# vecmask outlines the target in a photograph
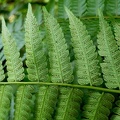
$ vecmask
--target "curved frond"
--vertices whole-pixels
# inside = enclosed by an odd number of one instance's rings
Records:
[[[77,120],[77,119],[79,115],[80,109],[80,105],[82,101],[83,92],[79,89],[75,88],[61,87],[60,88],[60,93],[57,106],[55,116],[55,120]]]
[[[32,12],[32,9],[30,4],[29,3],[27,15],[25,23],[25,33],[26,49],[26,54],[27,58],[26,63],[27,67],[28,77],[30,81],[48,81],[48,72],[46,59],[43,48],[42,37],[40,36],[39,27],[36,19]]]
[[[33,116],[32,112],[31,112],[33,108],[34,103],[33,99],[33,95],[32,94],[34,90],[34,87],[30,85],[22,85],[18,87],[15,97],[15,107],[14,120],[30,120]]]
[[[72,12],[70,12],[66,7],[66,11],[69,17],[70,25],[70,29],[72,37],[72,43],[76,60],[75,61],[76,72],[78,81],[79,84],[84,85],[88,84],[93,85],[101,85],[102,83],[102,79],[100,77],[100,71],[98,63],[96,50],[94,45],[93,44],[92,40],[90,40],[90,36],[89,36],[85,26],[79,19],[74,16]]]
[[[112,109],[113,114],[110,120],[120,120],[120,96],[119,99],[115,102],[116,106]]]
[[[114,96],[112,94],[106,93],[102,93],[102,94],[98,92],[92,92],[90,93],[89,91],[88,95],[89,94],[88,98],[86,98],[85,105],[84,104],[83,108],[84,112],[83,110],[82,115],[85,119],[86,117],[86,120],[108,120],[108,117],[110,113],[110,109],[112,108],[112,103],[114,100]]]
[[[120,0],[106,0],[106,2],[105,6],[106,4],[105,9],[106,14],[111,15],[115,15],[116,16],[120,15]]]
[[[36,104],[35,111],[35,120],[53,120],[53,118],[52,118],[54,110],[56,106],[58,94],[58,86],[40,86],[37,94],[36,101],[35,106]]]
[[[11,101],[13,93],[13,88],[9,85],[0,85],[0,120],[8,120],[8,118],[10,110]]]
[[[104,9],[104,4],[105,0],[87,0],[87,14],[86,12],[87,16],[98,16],[98,10],[99,8],[102,12]]]
[[[72,72],[73,73],[72,67],[70,61],[69,55],[69,51],[67,50],[67,46],[61,27],[60,29],[60,25],[58,24],[56,19],[46,11],[45,7],[43,10],[44,14],[44,18],[47,31],[48,34],[47,35],[48,40],[47,40],[49,51],[50,70],[51,76],[51,81],[54,82],[71,83],[73,80]]]
[[[8,30],[5,24],[5,22],[3,18],[2,21],[2,39],[4,47],[4,53],[7,61],[6,63],[7,65],[8,77],[7,81],[8,79],[8,82],[19,81],[23,80],[24,76],[24,72],[23,74],[24,70],[23,68],[22,59],[20,58],[20,54],[19,52],[15,41],[13,37],[9,31]]]
[[[3,71],[2,61],[0,59],[0,81],[3,81],[5,77],[4,70]]]
[[[111,28],[108,23],[104,20],[103,16],[100,12],[99,15],[100,13],[99,21],[100,31],[98,35],[98,41],[97,39],[99,51],[99,55],[104,57],[104,59],[103,63],[101,63],[102,70],[104,79],[106,82],[106,86],[109,88],[115,88],[119,87],[120,89],[120,63],[119,65],[120,57],[120,51],[118,49],[118,45],[117,47],[116,41],[111,30]]]

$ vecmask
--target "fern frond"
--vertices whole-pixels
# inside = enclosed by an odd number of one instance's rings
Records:
[[[13,93],[13,88],[9,85],[0,85],[0,120],[8,120],[9,112],[10,110],[11,100]]]
[[[91,40],[93,40],[93,42],[96,46],[97,44],[97,36],[99,28],[99,20],[97,19],[84,19],[86,20],[82,20],[83,24],[85,25],[89,35],[91,36]]]
[[[61,27],[60,29],[60,25],[58,24],[56,19],[46,11],[45,7],[43,10],[44,14],[44,18],[47,31],[48,35],[47,34],[48,42],[47,40],[49,51],[49,57],[50,65],[51,81],[54,82],[71,83],[73,80],[72,72],[73,73],[72,67],[70,61],[69,55],[69,51],[67,50],[67,46]]]
[[[98,16],[98,10],[99,8],[102,12],[104,9],[104,4],[105,0],[87,0],[87,14],[86,12],[87,16]]]
[[[64,6],[65,6],[71,10],[75,15],[80,17],[84,16],[87,9],[86,4],[86,0],[73,0],[75,1],[71,0],[59,0],[58,5],[58,18],[64,18],[64,19],[68,18],[68,17],[65,11]]]
[[[79,116],[80,106],[80,105],[82,101],[83,92],[79,89],[75,88],[61,87],[60,88],[60,96],[59,94],[58,104],[56,109],[55,120],[77,120],[78,116]]]
[[[66,19],[68,17],[64,9],[64,6],[68,7],[70,10],[71,5],[71,1],[73,0],[59,0],[58,5],[58,18],[62,18]]]
[[[89,36],[85,26],[80,20],[73,15],[73,13],[66,8],[65,8],[67,13],[69,17],[70,25],[70,29],[72,37],[72,43],[76,60],[75,62],[77,78],[78,78],[78,83],[82,85],[88,85],[86,84],[95,85],[101,85],[102,83],[102,79],[100,77],[100,71],[98,63],[96,50],[94,45],[93,44],[92,40],[90,40],[90,36]]]
[[[18,87],[15,97],[15,107],[14,120],[29,120],[31,119],[33,115],[31,111],[32,111],[34,103],[33,98],[32,99],[33,95],[32,94],[34,90],[34,87],[30,85],[22,85]]]
[[[4,53],[7,61],[6,63],[7,65],[8,77],[7,81],[8,79],[8,82],[19,81],[23,80],[24,76],[24,72],[23,74],[24,71],[22,61],[20,57],[20,54],[17,47],[14,39],[10,32],[8,30],[5,24],[5,22],[3,18],[2,19],[2,39],[4,47]]]
[[[83,106],[83,110],[84,110],[82,114],[85,119],[86,117],[86,120],[108,120],[108,117],[110,113],[110,109],[112,108],[112,103],[114,100],[114,96],[112,94],[106,93],[103,92],[102,94],[98,92],[90,92],[88,93],[89,95],[87,99],[86,97],[85,105]]]
[[[36,104],[35,111],[35,120],[53,120],[52,116],[57,102],[58,92],[58,87],[56,86],[40,86],[38,91],[36,99],[36,103],[35,106]]]
[[[120,96],[119,99],[115,102],[116,106],[112,109],[113,114],[110,120],[120,120]]]
[[[30,81],[48,81],[48,72],[46,58],[44,53],[42,41],[42,37],[40,35],[39,31],[39,27],[36,19],[32,12],[32,9],[30,4],[29,3],[27,15],[25,23],[25,33],[26,49],[26,54],[27,58],[26,63],[27,67],[28,77]]]
[[[120,14],[120,0],[113,0],[115,1],[111,0],[106,0],[105,7],[105,11],[107,15],[112,15],[119,16]]]
[[[73,0],[75,1],[72,0],[71,3],[72,1],[71,5],[71,9],[70,9],[73,13],[76,17],[77,16],[81,17],[85,15],[87,8],[86,4],[86,0]],[[63,6],[64,7],[66,5]],[[66,7],[67,7],[68,6],[66,6]],[[64,9],[65,8],[63,8],[63,9]]]
[[[114,23],[113,21],[113,25],[115,37],[116,41],[117,39],[117,44],[120,50],[120,22],[119,21],[115,21]]]
[[[98,50],[99,54],[99,55],[104,57],[104,59],[103,63],[101,63],[102,70],[104,79],[106,82],[106,86],[109,88],[115,88],[119,87],[120,89],[120,63],[119,65],[120,57],[120,51],[118,51],[118,47],[116,43],[116,41],[111,30],[111,28],[108,23],[104,20],[103,16],[99,11],[99,21],[100,31],[98,35],[98,41],[97,39],[99,51]]]
[[[2,61],[0,59],[0,81],[3,81],[5,77],[4,70],[3,71]]]

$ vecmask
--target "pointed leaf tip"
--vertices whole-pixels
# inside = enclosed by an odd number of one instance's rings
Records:
[[[65,5],[64,7],[65,11],[67,14],[68,15],[69,14],[69,10]]]
[[[65,5],[64,7],[66,12],[69,18],[72,16],[74,16],[74,15]]]
[[[32,13],[32,7],[30,3],[28,3],[28,12]]]
[[[43,6],[42,9],[44,13],[44,14],[48,14],[48,12],[46,8],[46,7]]]
[[[6,24],[4,17],[2,17],[2,32],[5,31],[7,31],[8,30]]]
[[[6,24],[3,16],[2,18],[2,26],[6,26]]]
[[[100,9],[99,7],[98,12],[99,18],[104,18],[103,15],[103,14]]]

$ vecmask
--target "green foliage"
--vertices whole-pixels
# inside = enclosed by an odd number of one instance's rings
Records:
[[[44,54],[43,48],[42,39],[39,32],[39,27],[35,17],[34,16],[32,12],[32,9],[30,3],[29,6],[26,19],[25,26],[25,33],[26,49],[26,53],[27,59],[26,64],[28,68],[27,70],[28,74],[28,76],[29,80],[34,81],[47,81],[48,79],[48,77],[47,72],[48,74],[47,65],[46,58]],[[34,68],[34,72],[33,70]]]
[[[33,95],[32,94],[34,90],[34,87],[30,85],[22,85],[18,87],[15,97],[15,107],[14,120],[30,120],[33,116],[32,111],[34,103],[33,99]]]
[[[115,1],[111,0],[106,0],[106,4],[105,2],[106,5],[105,10],[107,11],[106,14],[111,15],[116,15],[114,16],[120,15],[120,0],[113,0]]]
[[[120,116],[120,96],[119,99],[115,102],[116,106],[114,107],[112,111],[113,111],[114,114],[112,115],[111,120],[119,120]]]
[[[51,76],[51,81],[54,82],[70,83],[74,80],[73,79],[72,72],[73,74],[71,63],[70,65],[69,51],[67,50],[67,46],[61,27],[60,29],[60,25],[58,24],[56,19],[46,11],[45,7],[43,10],[44,14],[45,24],[47,31],[47,38],[48,38],[47,40],[49,51],[50,70]]]
[[[41,10],[41,6],[36,8],[37,11],[32,10],[31,6],[29,3],[25,24],[25,30],[23,28],[23,24],[22,17],[12,24],[5,25],[4,19],[2,19],[2,38],[4,49],[0,44],[0,56],[1,60],[0,71],[0,120],[109,120],[120,120],[120,101],[118,97],[120,93],[120,67],[119,63],[120,59],[119,26],[119,7],[117,7],[119,0],[115,0],[115,4],[110,0],[107,1],[103,0],[58,0],[58,7],[55,1],[51,1]],[[18,41],[22,44],[20,45],[16,44],[16,39],[14,31],[22,32]],[[19,51],[26,51],[21,55],[26,54],[26,61],[22,63],[22,62]],[[104,18],[103,14],[107,15],[110,14],[114,15],[115,19],[111,22],[108,15]],[[6,59],[8,77],[6,73],[6,67],[4,63]],[[25,42],[23,42],[23,35],[25,31]],[[99,12],[96,11],[99,7]],[[115,13],[115,7],[117,11]],[[2,51],[2,50],[4,50],[4,55]],[[5,81],[7,77],[8,81]],[[23,67],[25,68],[25,72],[24,71]],[[66,4],[66,8],[64,8]],[[25,73],[25,79],[24,78]]]
[[[80,16],[80,17],[85,15],[85,13],[87,9],[86,4],[86,0],[74,0],[74,2],[71,0],[59,0],[58,5],[58,18],[66,18],[64,19],[68,18],[68,17],[65,11],[64,6],[65,6],[71,10],[76,16]]]
[[[105,0],[87,0],[87,16],[98,16],[98,10],[99,8],[102,12],[104,9],[104,4]]]
[[[114,22],[113,23],[114,30],[115,36],[116,41],[117,39],[117,44],[120,50],[120,33],[119,35],[120,31],[120,22],[116,21]]]
[[[52,120],[52,115],[53,117],[54,110],[56,106],[58,94],[58,87],[56,86],[40,86],[38,90],[38,92],[36,98],[37,98],[36,100],[36,104],[35,109],[36,107],[35,112],[35,120],[42,120],[44,119],[49,120],[47,119],[51,120]]]
[[[5,77],[3,68],[2,63],[0,60],[0,81],[3,81]]]
[[[89,96],[88,97],[85,101],[86,104],[83,106],[83,111],[84,109],[83,113],[83,117],[87,118],[85,119],[88,120],[102,120],[100,119],[104,120],[108,120],[108,117],[110,113],[110,110],[108,110],[112,108],[112,103],[114,100],[114,96],[112,94],[106,93],[102,92],[104,93],[93,92],[89,92]]]
[[[87,32],[85,27],[81,21],[77,18],[66,8],[66,11],[69,17],[70,23],[70,29],[72,37],[72,45],[74,50],[75,60],[76,71],[78,82],[79,84],[84,85],[88,84],[93,85],[101,85],[102,83],[102,79],[100,77],[100,71],[97,58],[97,53],[95,51],[95,46],[93,44],[92,40],[90,40],[90,37]]]
[[[13,88],[9,85],[0,85],[0,120],[7,120],[8,118],[9,113],[10,109],[11,101],[13,93]]]
[[[54,119],[57,120],[77,120],[80,110],[79,112],[80,105],[82,101],[83,92],[79,89],[74,88],[62,87],[60,88],[60,92],[57,105],[56,113]]]
[[[7,64],[8,77],[8,81],[10,82],[15,81],[19,81],[23,80],[24,76],[24,72],[23,74],[24,71],[22,61],[20,57],[20,54],[17,47],[14,39],[10,32],[8,30],[5,24],[5,22],[3,18],[2,21],[2,39],[4,47],[4,53],[7,61],[6,65]]]
[[[106,82],[105,86],[106,85],[109,88],[115,88],[119,87],[120,89],[120,72],[119,74],[120,68],[119,62],[120,60],[120,50],[119,52],[118,47],[116,43],[116,40],[115,40],[110,27],[108,23],[104,20],[103,16],[99,11],[99,17],[100,15],[99,19],[100,31],[98,35],[98,44],[99,52],[100,56],[104,56],[103,63],[101,63],[102,70],[104,79]]]

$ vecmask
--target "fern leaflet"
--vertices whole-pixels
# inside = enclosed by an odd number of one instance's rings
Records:
[[[14,39],[10,32],[8,30],[5,24],[5,22],[3,18],[2,19],[2,39],[4,47],[4,52],[7,62],[6,61],[7,66],[8,76],[8,82],[19,81],[23,80],[24,76],[24,72],[23,74],[24,71],[22,61],[20,57],[20,54],[18,50]]]
[[[82,85],[90,84],[91,85],[101,85],[102,83],[102,79],[100,77],[100,72],[97,57],[97,53],[94,51],[96,50],[94,45],[93,44],[92,40],[90,40],[90,36],[89,36],[85,26],[83,24],[80,20],[73,15],[73,13],[66,8],[65,8],[67,13],[69,17],[70,25],[70,29],[72,37],[72,43],[74,50],[75,57],[76,59],[75,64],[77,73],[78,83]]]
[[[9,112],[10,110],[11,100],[13,93],[13,88],[9,85],[0,85],[0,120],[7,120],[8,118]]]
[[[57,106],[55,117],[55,120],[77,120],[79,114],[80,104],[82,101],[83,92],[79,89],[73,88],[64,87],[60,87],[60,93]]]
[[[39,27],[36,19],[32,12],[32,9],[30,4],[29,3],[28,9],[25,25],[25,33],[26,49],[26,53],[27,59],[26,64],[28,68],[27,67],[28,76],[29,80],[34,81],[48,81],[48,72],[46,59],[43,48],[42,40],[39,31]]]
[[[22,85],[18,87],[15,98],[15,109],[14,120],[31,120],[32,116],[33,118],[32,110],[34,103],[33,99],[32,96],[33,98],[32,92],[34,91],[34,87],[30,85]]]
[[[120,14],[120,0],[113,0],[115,1],[111,0],[107,0],[105,4],[106,6],[105,5],[106,14],[108,15],[112,15],[119,16]]]
[[[74,0],[73,2],[72,0],[71,9],[72,13],[73,12],[75,16],[79,16],[80,17],[85,16],[87,8],[86,1],[87,0]]]
[[[71,0],[59,0],[58,5],[58,18],[65,18],[66,20],[67,16],[67,15],[64,9],[64,5],[68,7],[70,10],[71,4]]]
[[[119,21],[115,21],[114,23],[113,21],[113,25],[115,34],[115,39],[117,40],[117,44],[120,50],[120,22]]]
[[[39,90],[36,98],[36,103],[35,116],[35,120],[53,120],[52,117],[54,110],[56,106],[58,94],[58,87],[56,86],[39,86]]]
[[[110,120],[119,120],[120,118],[120,96],[119,99],[115,102],[116,106],[112,109],[113,113],[113,114]]]
[[[98,16],[98,12],[97,12],[100,7],[101,11],[105,10],[104,9],[104,4],[105,0],[87,0],[87,15],[90,16]]]
[[[84,118],[86,118],[86,120],[102,120],[100,119],[104,120],[108,120],[108,117],[110,113],[110,110],[108,110],[112,108],[112,103],[114,100],[114,96],[112,94],[106,93],[103,92],[102,94],[98,92],[90,92],[88,93],[89,95],[87,99],[86,97],[85,105],[83,106],[83,110],[84,110],[82,115],[83,115]]]
[[[57,22],[57,21],[53,16],[49,14],[45,8],[43,10],[44,14],[44,18],[47,31],[48,35],[47,37],[48,39],[47,44],[48,42],[49,53],[50,69],[51,67],[50,71],[51,75],[51,81],[54,82],[71,83],[73,80],[72,72],[73,74],[71,63],[70,64],[69,51],[67,50],[67,46],[61,27],[60,29],[60,25]]]
[[[120,89],[120,63],[119,65],[120,57],[120,51],[118,51],[118,47],[114,38],[113,34],[109,25],[104,19],[102,14],[99,11],[99,21],[100,31],[98,35],[98,44],[99,52],[100,56],[103,56],[104,58],[103,64],[102,62],[101,65],[104,79],[106,82],[106,86],[109,88],[115,88],[119,87]]]

